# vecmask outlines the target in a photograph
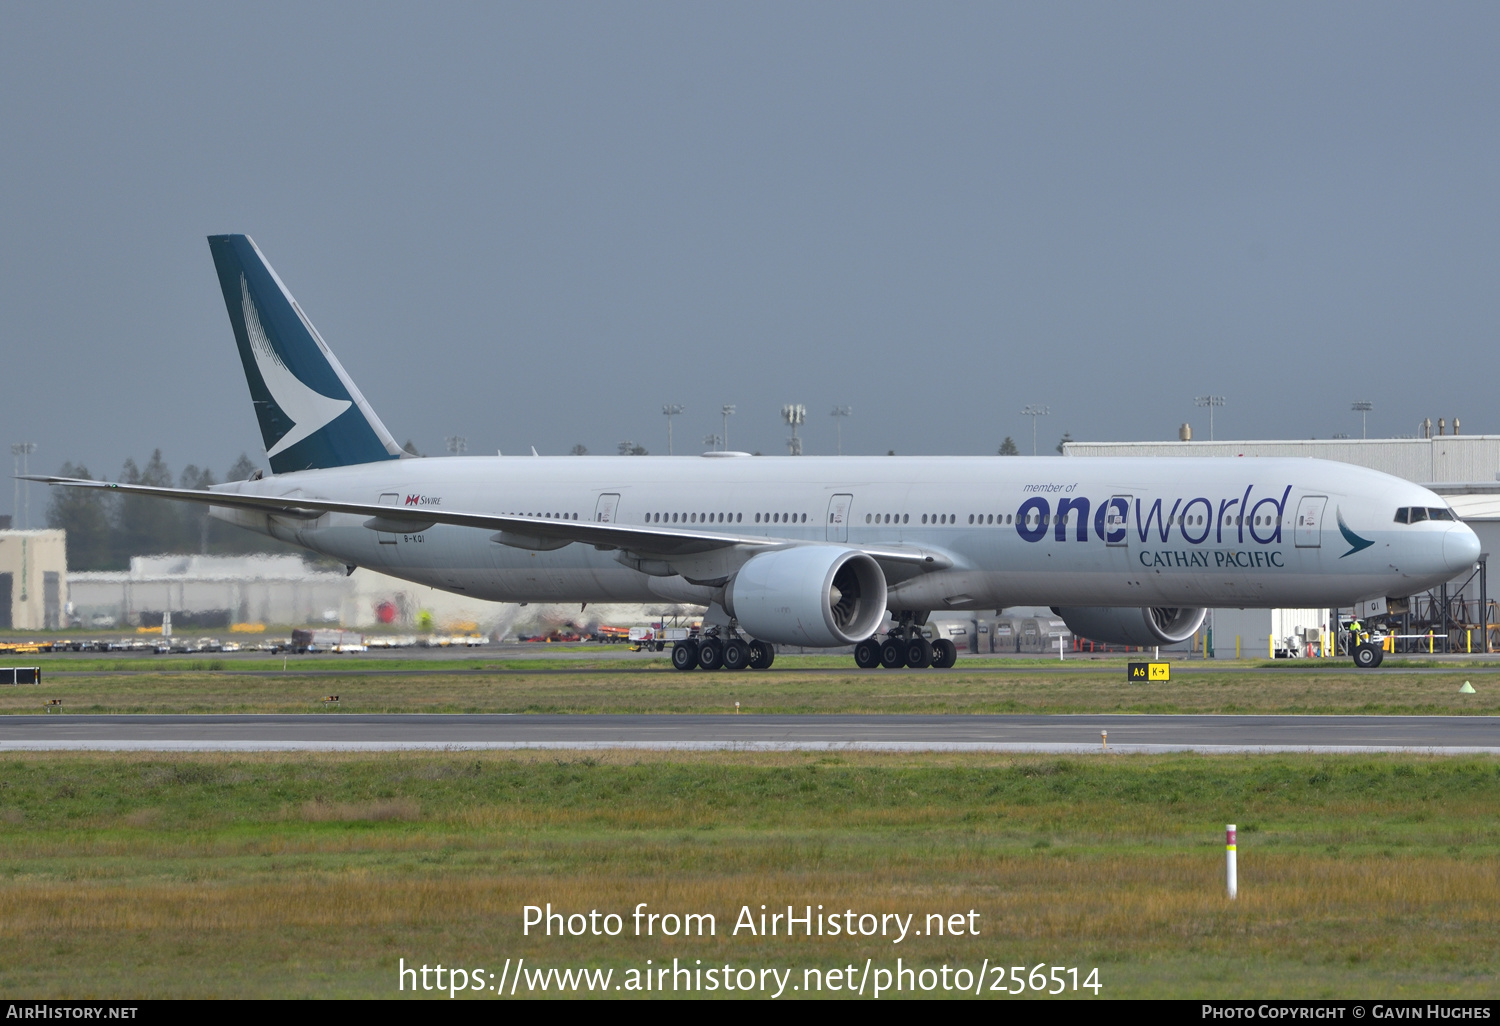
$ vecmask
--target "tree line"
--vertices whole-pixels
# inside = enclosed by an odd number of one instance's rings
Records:
[[[132,556],[166,554],[203,554],[302,553],[297,547],[208,517],[207,506],[89,489],[53,487],[46,516],[48,527],[67,530],[67,564],[71,571],[127,570]],[[218,482],[212,470],[189,464],[176,480],[157,448],[142,468],[131,458],[126,460],[117,480],[121,483],[203,490]],[[259,468],[246,454],[242,454],[225,474],[224,481],[246,480]],[[94,480],[87,466],[67,462],[58,471],[59,476]]]

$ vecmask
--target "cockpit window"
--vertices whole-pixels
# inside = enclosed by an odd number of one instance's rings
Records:
[[[1394,522],[1406,524],[1413,524],[1429,520],[1450,521],[1457,521],[1457,517],[1450,508],[1401,507],[1396,510]]]

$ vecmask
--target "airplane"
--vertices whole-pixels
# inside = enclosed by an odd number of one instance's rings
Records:
[[[679,602],[706,606],[702,636],[675,645],[671,661],[679,670],[769,668],[778,646],[853,647],[860,668],[953,666],[958,653],[950,640],[926,641],[921,628],[934,611],[1051,606],[1075,634],[1107,643],[1148,647],[1180,643],[1194,636],[1212,607],[1336,607],[1433,588],[1473,566],[1481,551],[1477,537],[1436,494],[1416,484],[1368,469],[1317,459],[989,457],[760,457],[724,451],[689,457],[415,457],[400,447],[251,238],[217,234],[208,240],[272,472],[201,491],[39,476],[30,480],[202,503],[218,518],[358,567],[481,599],[512,602]],[[1362,643],[1352,653],[1358,667],[1379,665],[1381,649]]]

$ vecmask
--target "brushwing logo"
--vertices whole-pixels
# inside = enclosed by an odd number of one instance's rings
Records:
[[[263,328],[243,273],[240,277],[243,316],[250,345],[259,372],[274,401],[293,423],[293,427],[267,450],[267,457],[273,457],[315,433],[338,417],[352,405],[351,401],[331,398],[308,387],[290,371],[272,345]]]
[[[1374,544],[1373,541],[1362,538],[1350,530],[1343,520],[1340,512],[1336,506],[1336,517],[1337,525],[1346,542],[1352,547],[1339,558],[1343,558],[1360,551]]]

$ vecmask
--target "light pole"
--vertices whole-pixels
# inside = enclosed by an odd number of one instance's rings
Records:
[[[728,418],[736,412],[736,408],[734,404],[724,404],[721,408],[723,423],[722,442],[725,451],[728,451]]]
[[[791,404],[782,407],[782,417],[789,426],[792,432],[791,437],[788,441],[789,455],[798,456],[802,454],[801,441],[797,434],[797,429],[805,420],[805,406],[801,404]]]
[[[1033,404],[1028,404],[1021,412],[1022,415],[1029,416],[1033,419],[1033,455],[1037,455],[1037,418],[1041,416],[1045,416],[1050,414],[1050,407],[1045,405]]]
[[[722,443],[722,436],[715,434],[709,434],[704,436],[703,443],[709,450],[717,450]]]
[[[1210,441],[1214,440],[1213,413],[1214,408],[1225,406],[1225,397],[1216,395],[1199,396],[1194,399],[1195,406],[1208,408],[1210,413]]]
[[[668,429],[668,454],[672,456],[673,450],[672,417],[683,413],[686,407],[681,404],[664,404],[662,407],[662,413],[667,417]]]
[[[467,449],[467,442],[465,437],[461,436],[449,436],[445,438],[445,444],[447,449],[451,455],[462,455]]]
[[[37,445],[33,442],[20,442],[11,444],[11,450],[17,466],[16,472],[18,476],[15,482],[16,488],[13,498],[13,506],[17,521],[16,527],[23,530],[28,528],[29,520],[29,481],[23,484],[18,475],[28,474],[29,470],[27,457],[36,451]],[[25,498],[23,506],[21,496],[24,491]]]
[[[1366,400],[1359,400],[1352,403],[1351,408],[1353,411],[1361,413],[1362,432],[1361,437],[1363,439],[1367,438],[1366,429],[1366,419],[1368,412],[1372,411],[1374,402]]]
[[[843,420],[852,414],[852,407],[848,406],[835,406],[831,412],[831,416],[835,417],[837,433],[837,455],[842,455],[842,446],[841,429]]]

